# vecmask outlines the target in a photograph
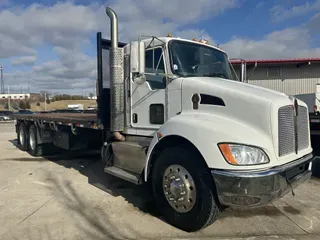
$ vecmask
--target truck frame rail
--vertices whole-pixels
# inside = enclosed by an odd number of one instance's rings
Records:
[[[19,121],[39,121],[45,123],[52,123],[60,125],[71,126],[73,126],[83,128],[99,129],[103,129],[102,125],[98,123],[98,120],[96,114],[84,113],[48,113],[44,114],[43,113],[39,114],[17,114],[13,117]]]

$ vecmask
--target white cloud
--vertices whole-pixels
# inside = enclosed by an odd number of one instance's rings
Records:
[[[47,62],[37,66],[33,66],[33,71],[37,74],[46,74],[57,78],[70,79],[93,78],[95,77],[96,59],[74,50],[73,51],[58,47],[54,49],[60,57],[59,61],[56,60]]]
[[[277,5],[272,8],[271,11],[272,20],[275,21],[280,21],[304,15],[312,11],[316,11],[320,9],[320,0],[316,0],[313,4],[311,4],[308,2],[305,3],[301,5],[294,6],[288,9],[282,5]]]
[[[262,1],[261,1],[257,3],[255,8],[258,9],[262,8],[263,7],[265,3]]]
[[[37,58],[36,56],[25,56],[17,58],[13,60],[12,61],[12,65],[16,65],[14,66],[21,65],[33,65],[35,62]]]
[[[319,36],[320,24],[320,13],[319,13],[315,15],[314,15],[306,25],[305,23],[305,26],[309,31],[311,35],[315,36]]]
[[[0,6],[4,6],[9,4],[9,1],[7,0],[0,0]]]
[[[97,31],[101,31],[108,36],[109,28],[109,19],[105,13],[105,6],[100,4],[94,3],[88,5],[77,5],[73,2],[60,2],[50,6],[45,6],[38,4],[33,4],[26,8],[22,8],[18,6],[0,12],[0,32],[3,36],[0,37],[0,58],[5,58],[10,55],[15,56],[22,54],[30,53],[34,47],[44,43],[66,48],[74,48],[81,47],[84,43],[88,43],[88,39]],[[187,0],[178,0],[165,5],[161,0],[142,1],[126,0],[112,0],[109,5],[116,11],[119,18],[119,31],[120,39],[125,40],[136,38],[142,34],[151,34],[158,35],[176,31],[181,27],[187,24],[196,22],[205,18],[214,16],[236,5],[236,0],[226,0],[221,2],[220,0],[203,0],[197,1]],[[7,45],[10,40],[14,40],[16,49],[6,50]]]
[[[260,38],[255,40],[242,37],[234,37],[229,41],[221,45],[229,54],[229,56],[235,57],[240,57],[246,59],[265,59],[298,58],[320,57],[320,47],[314,47],[314,37],[317,36],[320,29],[320,13],[312,17],[306,22],[302,23],[298,26],[272,32]],[[320,0],[319,0],[311,6],[317,6],[318,2],[320,9]],[[285,13],[285,17],[290,16]],[[303,6],[309,6],[308,4]]]
[[[7,35],[1,32],[1,27],[0,29],[0,59],[3,58],[8,58],[12,56],[16,56],[30,54],[34,55],[36,52],[33,48],[28,46],[22,45],[21,44],[20,40],[9,35]],[[1,16],[0,18],[0,26],[1,24]]]
[[[5,79],[14,87],[27,86],[28,82],[32,91],[45,90],[71,92],[92,92],[96,83],[96,58],[95,46],[91,46],[90,39],[95,38],[95,33],[99,31],[103,32],[103,37],[108,38],[110,21],[105,12],[105,6],[110,6],[116,11],[119,19],[119,40],[125,42],[133,39],[137,39],[139,35],[166,35],[171,32],[174,36],[190,39],[195,37],[208,39],[210,43],[215,45],[215,41],[205,29],[190,28],[189,25],[219,14],[230,8],[238,7],[238,0],[202,0],[198,1],[186,0],[178,0],[165,4],[160,0],[137,1],[131,0],[112,0],[107,4],[77,5],[73,2],[60,2],[50,6],[35,4],[25,8],[18,6],[0,11],[0,58],[17,57],[12,62],[14,66],[23,62],[31,62],[31,56],[42,55],[34,49],[45,44],[53,47],[52,52],[57,55],[58,59],[50,60],[34,66],[26,72],[5,73]],[[230,57],[242,57],[248,59],[257,59],[295,57],[305,57],[316,56],[320,54],[320,49],[311,47],[310,43],[312,39],[311,27],[319,28],[320,15],[306,25],[273,32],[259,39],[254,40],[243,37],[232,37],[230,41],[219,45],[227,52]],[[88,46],[95,51],[89,56],[83,53],[83,49]],[[262,7],[258,2],[256,8]]]
[[[41,55],[41,51],[37,53],[35,49],[44,44],[53,46],[53,52],[57,54],[59,59],[45,62],[35,66],[28,72],[7,74],[8,82],[19,85],[22,78],[27,79],[31,86],[39,90],[48,89],[70,89],[74,91],[87,88],[91,89],[95,86],[96,72],[96,57],[90,57],[82,52],[84,46],[90,44],[90,38],[94,38],[97,31],[102,31],[103,37],[108,38],[110,21],[105,12],[105,6],[111,6],[116,12],[119,19],[119,41],[127,41],[137,39],[139,35],[165,35],[169,32],[182,37],[193,38],[205,38],[213,41],[205,30],[185,28],[188,24],[195,23],[203,19],[215,16],[232,7],[236,7],[238,0],[202,0],[198,1],[186,0],[179,0],[165,4],[160,0],[139,1],[129,0],[112,0],[107,4],[93,3],[89,5],[77,5],[74,1],[60,2],[50,6],[38,4],[33,4],[27,7],[15,6],[0,11],[0,58],[21,57],[12,61],[12,65],[18,65],[24,62],[33,62],[25,56]]]
[[[0,38],[0,58],[8,57],[9,50],[5,50],[10,40],[15,41],[10,45],[15,45],[16,50],[12,52],[12,56],[23,54],[35,47],[44,43],[70,48],[80,46],[87,41],[90,33],[98,30],[101,26],[101,21],[98,21],[99,17],[99,14],[102,15],[102,6],[98,7],[97,5],[86,6],[76,5],[70,2],[63,3],[58,3],[50,7],[34,4],[24,9],[19,7],[11,8],[0,12],[0,31],[3,36],[5,36],[5,39]],[[3,54],[3,49],[6,54]]]
[[[239,37],[235,37],[228,42],[220,46],[227,51],[229,55],[236,58],[239,57],[246,59],[268,59],[287,58],[310,57],[318,57],[320,54],[320,48],[313,48],[310,46],[311,38],[308,28],[304,28],[291,28],[285,29],[281,31],[276,31],[269,34],[259,40],[253,40]]]
[[[134,18],[139,19],[146,18],[150,19],[151,18],[159,20],[166,19],[173,21],[178,23],[187,21],[192,22],[198,21],[203,19],[209,16],[216,15],[221,11],[235,6],[238,1],[232,0],[224,0],[226,1],[213,0],[209,1],[205,0],[194,1],[184,0],[179,0],[173,1],[165,5],[164,2],[159,0],[142,1],[124,0],[113,0],[110,5],[117,12],[120,17],[122,16],[125,20],[133,19]]]

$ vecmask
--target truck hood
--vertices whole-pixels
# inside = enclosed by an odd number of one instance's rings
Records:
[[[255,97],[258,96],[265,99],[270,101],[271,103],[271,97],[273,102],[274,98],[288,99],[288,95],[285,94],[277,91],[242,82],[225,79],[220,78],[204,77],[189,77],[191,78],[186,78],[182,81],[186,82],[190,81],[197,84],[202,85],[207,85],[208,87],[212,86],[212,87],[221,89],[222,90],[227,90],[227,92],[231,91],[232,92],[237,92],[243,94],[247,96]]]
[[[277,118],[277,114],[279,107],[292,104],[292,100],[285,94],[279,92],[245,83],[218,78],[204,77],[191,77],[182,79],[182,111],[194,111],[190,99],[194,93],[202,94],[210,96],[209,99],[220,99],[218,105],[211,101],[204,104],[200,103],[198,111],[215,115],[219,117],[231,119],[265,134],[272,139],[272,122]],[[222,106],[220,102],[224,103]]]

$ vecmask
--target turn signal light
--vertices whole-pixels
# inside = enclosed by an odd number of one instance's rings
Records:
[[[235,165],[239,164],[238,163],[235,158],[234,158],[229,146],[229,144],[221,144],[218,146],[220,150],[224,156],[228,163]]]

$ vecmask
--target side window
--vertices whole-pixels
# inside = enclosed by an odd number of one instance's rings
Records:
[[[145,64],[146,70],[145,68],[146,73],[165,73],[165,70],[163,56],[164,58],[163,53],[161,48],[156,48],[154,49],[146,50],[145,59],[146,57]],[[146,78],[150,85],[152,89],[164,89],[165,87],[165,77],[161,76],[153,75],[146,75]]]
[[[153,50],[154,49],[147,50],[145,55],[146,59],[146,63],[145,61],[146,67],[146,72],[153,72],[153,58],[154,60],[154,70],[158,70],[156,72],[164,73],[164,64],[162,50],[161,48],[156,48]]]

